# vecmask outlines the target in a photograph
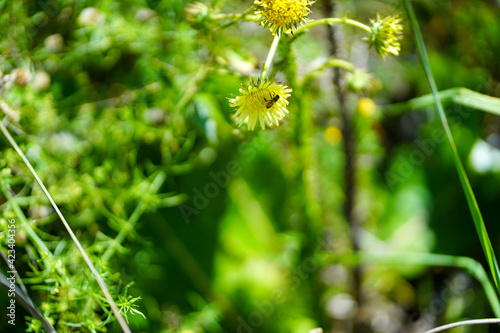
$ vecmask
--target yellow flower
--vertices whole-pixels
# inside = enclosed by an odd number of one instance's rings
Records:
[[[239,107],[233,116],[238,126],[242,126],[246,121],[248,130],[253,130],[259,119],[261,129],[265,129],[265,125],[271,126],[273,124],[279,126],[279,120],[283,119],[288,111],[287,109],[289,93],[293,90],[284,85],[270,81],[267,78],[261,82],[260,78],[257,82],[251,80],[249,86],[244,86],[239,90],[242,95],[229,99],[230,107]]]
[[[377,13],[377,20],[371,20],[372,25],[370,37],[364,39],[372,47],[374,47],[377,52],[383,58],[390,54],[398,56],[401,48],[400,45],[400,41],[403,37],[403,26],[400,24],[402,20],[398,14],[382,18]]]
[[[342,141],[342,133],[340,129],[338,127],[334,126],[330,126],[325,129],[324,133],[324,137],[327,143],[333,146],[335,146],[341,143]]]
[[[364,116],[368,117],[372,116],[375,112],[376,111],[376,107],[375,103],[372,99],[368,98],[365,97],[360,99],[357,105],[357,109],[360,114]]]
[[[255,4],[258,6],[255,11],[255,13],[259,18],[263,27],[269,27],[273,34],[285,32],[297,27],[300,24],[306,23],[310,21],[307,17],[310,12],[311,12],[309,7],[313,1],[309,0],[255,0]]]

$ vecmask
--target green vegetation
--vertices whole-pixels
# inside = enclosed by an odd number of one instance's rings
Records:
[[[0,273],[0,332],[153,332],[212,333],[405,332],[425,332],[438,326],[473,319],[500,318],[498,251],[499,244],[498,203],[500,196],[500,4],[496,1],[346,1],[270,0],[250,1],[209,0],[195,3],[184,0],[76,0],[18,1],[0,0],[0,148],[0,247],[3,257]],[[483,325],[454,328],[454,332],[490,332],[498,321],[489,320]],[[8,315],[15,298],[15,327]]]

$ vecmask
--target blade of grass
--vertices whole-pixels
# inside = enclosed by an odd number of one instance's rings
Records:
[[[26,157],[9,132],[2,121],[0,121],[0,129],[9,142],[17,152],[32,174],[53,207],[73,241],[78,249],[95,278],[98,284],[106,298],[122,329],[126,333],[132,333],[120,312],[109,291],[106,284],[99,274],[70,226],[61,212],[43,183],[29,161]]]
[[[500,115],[500,98],[485,95],[465,88],[459,87],[438,92],[442,102],[453,102],[457,104],[496,115]],[[434,104],[434,98],[432,94],[421,96],[404,102],[393,104],[380,106],[382,113],[386,116],[395,116],[405,114],[415,110],[433,106]]]
[[[436,84],[434,80],[423,39],[419,27],[412,5],[411,0],[405,0],[404,2],[406,9],[416,42],[419,53],[422,61],[437,110],[453,153],[453,160],[457,170],[462,187],[468,203],[469,209],[472,215],[475,227],[477,232],[497,289],[499,290],[500,273],[496,257],[479,208],[474,194],[462,163],[459,156],[440,98]]]
[[[17,301],[35,318],[40,321],[46,333],[58,333],[39,310],[32,302],[30,298],[23,291],[16,287],[14,292]],[[0,285],[7,290],[10,290],[10,283],[5,275],[0,271]]]

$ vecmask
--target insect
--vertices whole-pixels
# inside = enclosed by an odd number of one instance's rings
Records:
[[[276,95],[269,100],[265,99],[263,99],[267,102],[266,107],[268,109],[270,108],[279,100],[280,96],[276,94]]]

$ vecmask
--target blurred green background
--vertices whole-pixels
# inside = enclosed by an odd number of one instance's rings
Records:
[[[367,24],[378,14],[387,15],[402,12],[405,26],[401,56],[382,60],[362,39],[366,34],[349,26],[337,26],[336,37],[341,56],[356,66],[357,71],[344,75],[346,108],[353,122],[354,182],[346,177],[345,129],[331,69],[320,71],[307,81],[303,79],[331,56],[327,26],[320,26],[297,38],[289,50],[284,41],[275,60],[276,79],[294,88],[285,120],[279,127],[251,132],[234,126],[228,100],[249,77],[258,77],[272,40],[271,33],[254,22],[240,22],[224,27],[230,20],[213,18],[225,13],[241,13],[252,5],[251,1],[212,0],[193,7],[185,0],[114,1],[56,0],[0,1],[0,69],[3,74],[0,97],[16,114],[9,127],[91,256],[117,300],[145,314],[127,313],[132,332],[283,332],[304,333],[321,326],[325,332],[419,332],[453,320],[494,316],[481,285],[464,269],[379,261],[353,266],[355,249],[371,252],[386,251],[406,257],[415,252],[468,256],[486,264],[447,144],[440,135],[442,129],[434,109],[410,110],[399,116],[385,116],[383,106],[430,93],[401,4],[397,1],[335,1],[335,17],[348,17]],[[60,332],[119,332],[101,293],[57,217],[19,157],[3,137],[0,151],[2,230],[10,217],[20,221],[17,205],[33,229],[55,256],[48,266],[38,243],[21,227],[16,234],[16,266],[34,302]],[[462,87],[500,98],[500,4],[496,1],[420,1],[414,2],[439,90]],[[448,102],[446,109],[462,160],[469,175],[495,249],[499,248],[498,204],[500,197],[500,118]],[[41,331],[40,327],[18,303],[15,328],[0,320],[1,332]],[[329,17],[324,0],[313,3],[311,19]],[[5,309],[10,299],[1,291],[0,308]],[[489,332],[487,326],[453,332]],[[346,213],[345,200],[352,194],[353,208]],[[352,89],[359,77],[361,89]]]

